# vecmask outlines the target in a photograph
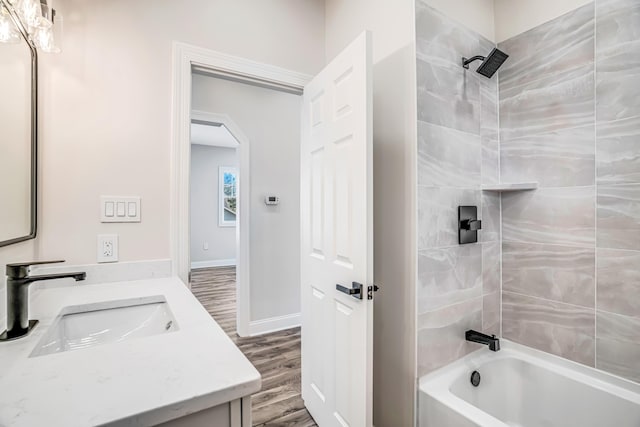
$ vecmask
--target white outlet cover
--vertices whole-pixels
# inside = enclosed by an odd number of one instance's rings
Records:
[[[118,235],[114,234],[104,234],[102,235],[98,235],[97,242],[97,262],[101,263],[118,262]]]

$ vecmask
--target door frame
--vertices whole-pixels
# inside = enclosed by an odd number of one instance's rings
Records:
[[[236,78],[238,80],[258,82],[265,86],[281,86],[302,91],[312,76],[283,68],[175,41],[172,50],[172,120],[170,162],[170,242],[172,266],[172,275],[177,276],[189,287],[190,255],[190,185],[190,158],[191,152],[190,129],[192,117],[191,105],[192,75],[193,67]],[[241,336],[250,336],[249,249],[249,229],[247,221],[245,245],[241,245],[241,252],[237,255],[242,271],[237,287],[237,333]],[[246,178],[244,187],[247,199],[251,199],[250,180]],[[245,144],[248,165],[249,145]],[[246,171],[241,171],[241,180],[244,172],[248,177],[248,166]],[[248,220],[249,208],[244,218]],[[242,207],[238,213],[243,216]],[[241,225],[245,222],[240,218]]]

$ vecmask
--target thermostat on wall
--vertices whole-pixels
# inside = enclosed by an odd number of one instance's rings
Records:
[[[266,196],[265,199],[265,204],[268,205],[278,205],[279,203],[279,197],[275,196]]]

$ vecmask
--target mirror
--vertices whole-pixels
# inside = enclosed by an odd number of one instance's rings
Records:
[[[6,22],[15,22],[5,5],[5,0],[0,0],[0,95],[0,161],[0,247],[35,238],[36,234],[36,164],[37,142],[36,128],[37,72],[37,54],[33,45],[21,30],[8,35]]]

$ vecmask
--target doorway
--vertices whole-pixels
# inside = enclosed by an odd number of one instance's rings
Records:
[[[253,425],[288,423],[310,426],[316,425],[305,408],[301,393],[300,267],[300,121],[301,97],[290,88],[285,89],[260,82],[235,79],[198,66],[191,69],[190,190],[190,228],[189,243],[192,292],[258,370],[263,378],[263,389],[252,398]],[[209,141],[198,141],[198,132],[205,132],[213,140],[213,134],[228,131],[237,139],[238,163],[234,165],[229,159],[214,161],[206,156],[230,150],[211,147]],[[237,278],[231,255],[217,251],[216,237],[206,232],[206,227],[224,233],[234,211],[238,235]],[[209,208],[193,203],[203,193],[209,200]],[[206,183],[203,189],[196,179]],[[235,191],[231,187],[234,180],[237,185]],[[222,191],[214,191],[222,183]]]
[[[192,131],[206,129],[211,133],[215,130],[222,134],[227,129],[238,142],[238,167],[232,167],[229,158],[226,163],[207,164],[209,185],[214,180],[221,182],[223,177],[237,184],[225,184],[218,201],[212,203],[211,191],[205,191],[210,206],[218,206],[217,223],[211,228],[230,239],[235,228],[238,240],[237,273],[237,331],[240,336],[251,336],[300,326],[300,198],[300,96],[271,88],[232,80],[198,69],[192,73]],[[190,252],[191,266],[196,266],[202,255],[211,255],[214,251],[213,236],[206,234],[196,219],[210,220],[213,215],[192,204],[190,214]],[[200,159],[193,154],[213,150],[192,145],[190,174],[201,168]],[[236,225],[224,217],[237,212]],[[190,185],[191,196],[199,189],[193,180]],[[222,267],[226,256],[218,256],[222,263],[202,266]],[[235,264],[227,259],[226,265]],[[202,249],[206,243],[210,250]],[[223,124],[216,128],[210,125]],[[224,121],[215,119],[222,116]]]
[[[254,255],[255,224],[267,225],[266,230],[275,230],[263,214],[260,221],[251,220],[251,259],[258,258],[274,278],[287,277],[287,271],[299,270],[292,276],[297,284],[282,294],[281,280],[273,280],[256,299],[253,285],[265,280],[262,274],[254,274],[254,263],[250,266],[251,276],[260,278],[249,282],[249,336],[280,331],[299,326],[304,320],[306,333],[301,336],[304,363],[302,373],[302,396],[297,396],[305,413],[307,408],[322,425],[347,424],[368,426],[372,425],[372,352],[373,323],[372,246],[372,120],[371,35],[364,33],[314,78],[279,68],[178,43],[174,44],[174,136],[172,206],[173,269],[176,275],[185,280],[189,266],[188,220],[189,210],[185,205],[185,189],[188,189],[189,151],[183,142],[188,138],[192,98],[201,94],[192,87],[194,71],[222,80],[301,95],[293,111],[298,128],[297,145],[282,149],[270,150],[251,157],[251,169],[257,163],[268,166],[269,173],[258,180],[253,173],[249,208],[243,211],[241,198],[239,213],[250,211],[255,218],[258,209],[278,204],[278,193],[253,192],[252,183],[279,176],[297,185],[297,196],[290,193],[298,212],[285,229],[267,236],[259,254],[281,255],[293,247],[292,255],[284,257],[285,263],[272,263]],[[274,300],[279,308],[291,301],[302,302],[303,313],[264,317],[264,308],[272,308]],[[261,123],[255,134],[259,136],[273,128],[279,113],[270,120],[255,116]],[[280,161],[293,153],[298,170],[284,174]],[[281,416],[287,416],[287,411],[272,401],[268,406]],[[309,259],[316,261],[317,272],[310,268]],[[297,238],[287,243],[284,239],[297,232]],[[250,134],[252,148],[261,147]],[[235,101],[237,96],[233,92],[225,99]],[[264,116],[281,110],[265,109]]]

